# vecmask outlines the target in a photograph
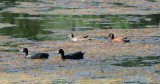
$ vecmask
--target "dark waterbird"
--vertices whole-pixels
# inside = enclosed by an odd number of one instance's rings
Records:
[[[80,51],[73,53],[65,55],[64,50],[63,49],[59,49],[59,52],[57,52],[61,54],[61,56],[62,60],[69,59],[78,59],[76,60],[80,59],[83,59],[83,55],[86,53],[83,53]]]
[[[24,52],[26,54],[25,58],[36,59],[46,59],[50,56],[49,55],[48,53],[38,53],[30,55],[28,54],[28,50],[29,49],[25,48],[21,51]]]

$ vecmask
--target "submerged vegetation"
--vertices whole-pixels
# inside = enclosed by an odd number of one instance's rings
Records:
[[[2,42],[4,43],[0,44],[0,46],[4,46],[11,47],[18,47],[18,45],[13,43],[14,42]]]
[[[63,40],[66,39],[60,36],[66,31],[83,31],[97,29],[124,29],[143,28],[153,28],[158,27],[160,16],[159,14],[147,15],[80,15],[82,16],[76,15],[56,15],[52,16],[44,15],[33,15],[23,14],[5,13],[3,14],[2,12],[2,16],[7,18],[4,18],[0,19],[0,21],[2,21],[8,23],[14,24],[17,26],[7,26],[4,28],[0,28],[0,34],[3,35],[7,35],[18,38],[27,38],[31,40],[43,41],[46,40]]]
[[[122,61],[121,63],[113,64],[111,64],[117,66],[130,67],[137,67],[148,66],[152,66],[156,64],[160,63],[159,59],[160,61],[160,56],[148,56],[144,57],[140,57],[134,58],[129,59],[131,58],[127,58],[123,60]]]
[[[1,52],[19,52],[19,50],[17,49],[6,49],[8,50],[4,49],[6,50],[0,49]]]
[[[1,0],[0,3],[0,54],[0,70],[1,74],[0,79],[1,79],[0,83],[25,83],[30,84],[34,83],[39,84],[39,83],[50,84],[100,84],[107,83],[111,84],[134,83],[144,83],[142,84],[151,83],[159,83],[160,77],[159,71],[160,69],[160,33],[159,29],[160,19],[160,2],[157,0],[96,0],[29,0],[13,0],[9,1],[5,0]],[[60,49],[64,49],[68,53],[79,51],[85,52],[84,59],[82,60],[68,60],[62,61],[60,56],[55,53]],[[19,51],[24,48],[27,48],[32,51],[28,54],[43,52],[47,52],[50,56],[49,59],[37,59],[35,60],[25,59],[24,54]],[[131,42],[129,43],[111,43],[107,37],[109,33],[114,33],[116,37],[128,37]],[[73,33],[77,36],[81,37],[86,34],[91,40],[73,42],[68,39],[68,34]]]

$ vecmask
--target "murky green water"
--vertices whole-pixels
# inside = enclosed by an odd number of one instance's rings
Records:
[[[112,64],[116,66],[130,67],[137,67],[150,66],[160,63],[159,58],[160,60],[160,56],[153,56],[139,57],[134,57],[134,56],[131,58],[127,58],[123,59],[121,63]]]
[[[75,45],[67,44],[63,46],[59,44],[62,43],[58,41],[58,43],[51,41],[49,41],[52,45],[46,43],[46,44],[38,42],[37,41],[50,40],[62,40],[67,39],[67,33],[73,31],[83,31],[97,29],[113,29],[111,28],[121,29],[154,28],[159,26],[160,14],[144,15],[118,15],[114,14],[106,15],[98,15],[100,14],[94,15],[48,15],[41,14],[35,15],[31,15],[24,13],[13,13],[2,10],[4,10],[11,7],[15,7],[19,5],[17,2],[31,2],[35,3],[39,0],[14,0],[8,1],[7,0],[0,1],[0,35],[11,36],[11,37],[20,38],[20,39],[20,43],[12,41],[2,42],[0,44],[1,49],[0,50],[1,54],[0,58],[1,66],[0,72],[4,72],[7,74],[2,75],[2,77],[9,73],[10,74],[15,74],[20,73],[29,74],[29,78],[31,76],[43,79],[48,79],[54,84],[71,84],[75,82],[81,78],[89,78],[94,80],[99,79],[115,79],[119,78],[124,79],[122,83],[139,83],[146,84],[152,74],[158,74],[160,73],[159,69],[153,68],[160,64],[159,48],[156,49],[151,47],[150,51],[154,51],[156,53],[147,55],[145,57],[137,56],[132,56],[128,55],[124,56],[118,56],[114,59],[110,59],[108,53],[101,56],[101,52],[93,52],[94,51],[89,52],[85,52],[85,59],[81,60],[75,60],[77,61],[72,60],[60,61],[62,60],[57,61],[58,55],[55,53],[58,48],[66,46],[69,50],[65,52],[69,53],[72,47],[76,49],[78,47],[85,51],[87,47],[89,51],[90,49],[87,44],[83,47]],[[50,56],[49,59],[43,60],[38,60],[24,59],[24,54],[18,51],[21,47],[20,45],[32,47],[36,48],[38,53],[38,47],[40,52],[43,51],[49,52]],[[129,44],[121,46],[120,47],[133,46],[137,44],[141,44],[145,46],[150,45],[156,44],[158,46],[160,43],[160,36],[148,36],[143,39],[132,40],[131,45]],[[109,3],[113,5],[125,7],[131,7],[130,5],[123,3],[116,2],[118,3]],[[28,39],[33,40],[37,40],[35,41],[31,41],[31,45],[23,45],[23,40],[21,38],[25,38],[24,40]],[[66,6],[62,6],[61,8],[57,7],[52,8],[49,7],[48,11],[55,9],[70,9]],[[107,42],[106,37],[98,37],[98,36],[94,39],[101,40]],[[101,2],[89,2],[93,6],[99,6]],[[117,46],[111,45],[112,46],[107,45],[106,50],[112,47],[118,48]],[[99,56],[107,57],[102,60],[98,60]],[[58,0],[62,2],[65,1],[73,1],[71,0]],[[41,0],[40,0],[42,5],[46,1]],[[14,80],[15,76],[8,78]],[[23,84],[26,80],[26,76],[22,82]],[[153,2],[155,0],[147,0]],[[49,78],[48,75],[53,75]],[[24,42],[25,44],[30,42]],[[142,73],[139,71],[145,71]],[[55,75],[61,75],[58,77]],[[143,53],[143,51],[138,51]],[[94,54],[89,54],[92,52]],[[56,79],[54,79],[54,74]],[[45,50],[41,50],[40,49],[44,49]],[[147,76],[146,71],[148,74]],[[46,76],[43,75],[46,74]],[[19,75],[16,76],[19,77]]]
[[[160,14],[146,15],[36,15],[22,14],[18,14],[7,12],[1,12],[5,9],[9,7],[13,7],[17,5],[19,5],[14,1],[1,1],[2,5],[5,5],[1,7],[0,8],[0,23],[5,24],[11,24],[15,26],[12,26],[0,28],[0,34],[2,35],[6,35],[14,37],[23,38],[27,38],[33,40],[61,40],[66,39],[65,34],[64,36],[63,32],[68,31],[82,31],[96,29],[101,29],[120,28],[124,29],[135,28],[151,28],[158,27],[159,24]]]
[[[3,18],[1,19],[1,23],[8,23],[16,25],[17,26],[11,27],[1,28],[0,30],[0,34],[7,35],[15,37],[26,38],[33,40],[47,40],[52,39],[57,40],[51,37],[55,35],[60,37],[56,39],[66,39],[55,34],[57,33],[56,30],[65,31],[69,30],[76,31],[80,31],[89,30],[97,28],[101,28],[105,29],[110,28],[121,28],[125,29],[132,28],[157,27],[159,23],[158,20],[159,19],[153,16],[160,16],[158,15],[139,16],[115,15],[93,16],[90,15],[86,16],[67,16],[63,15],[47,16],[33,16],[25,14],[17,14],[7,13],[3,13],[1,14]],[[146,21],[145,18],[148,18],[152,20],[150,21]],[[132,20],[133,21],[128,21],[128,20]]]

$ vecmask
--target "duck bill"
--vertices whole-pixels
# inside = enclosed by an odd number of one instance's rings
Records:
[[[58,50],[56,54],[59,54]]]
[[[19,51],[24,52],[23,48],[22,50]]]

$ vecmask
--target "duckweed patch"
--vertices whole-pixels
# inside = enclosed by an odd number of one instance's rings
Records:
[[[130,67],[139,67],[146,66],[150,66],[160,63],[160,56],[149,56],[145,57],[141,57],[131,58],[126,58],[123,60],[121,61],[123,62],[113,64],[111,64],[117,66]]]
[[[146,0],[152,2],[156,2],[156,0]]]
[[[19,52],[19,50],[17,49],[0,49],[1,52]]]
[[[12,42],[5,42],[0,45],[0,46],[11,47],[17,47],[19,45],[17,45]]]

